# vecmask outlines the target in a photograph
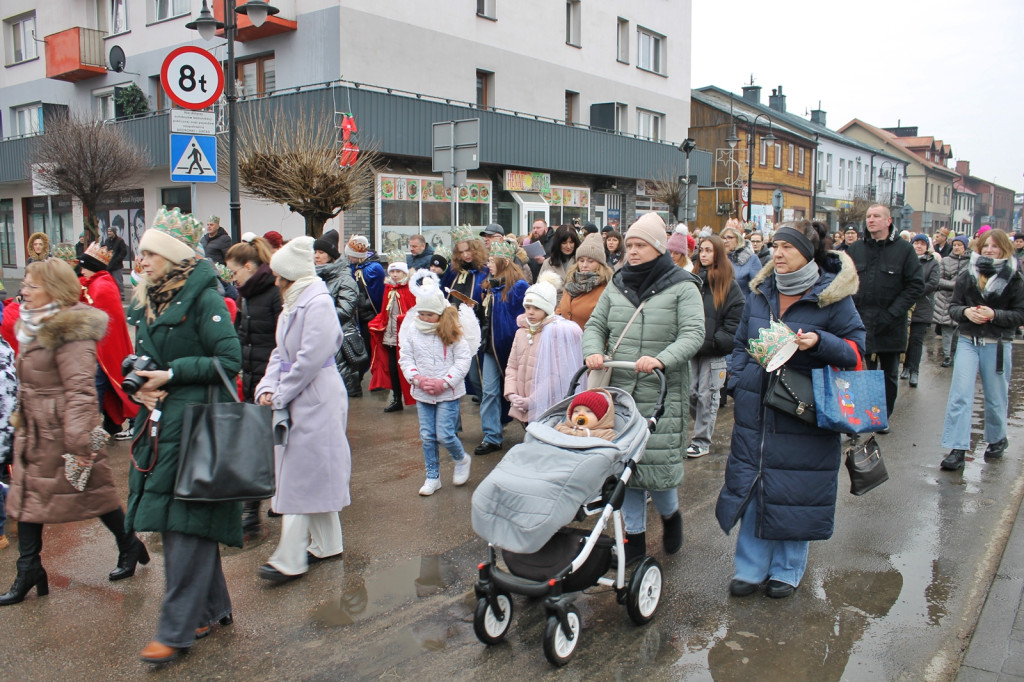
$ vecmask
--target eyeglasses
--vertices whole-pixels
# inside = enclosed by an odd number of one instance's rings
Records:
[[[23,289],[33,290],[37,290],[41,288],[39,285],[31,284],[22,280],[20,288]]]

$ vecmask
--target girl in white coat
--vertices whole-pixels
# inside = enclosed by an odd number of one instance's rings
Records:
[[[459,398],[465,394],[465,379],[475,350],[466,339],[457,310],[449,304],[440,289],[436,275],[424,270],[415,272],[409,287],[416,296],[416,304],[407,314],[399,332],[399,365],[411,388],[412,397],[416,400],[427,477],[419,492],[420,496],[429,496],[442,487],[439,468],[439,445],[443,445],[455,461],[453,485],[460,486],[466,483],[470,475],[471,459],[465,451],[457,433],[459,418]]]

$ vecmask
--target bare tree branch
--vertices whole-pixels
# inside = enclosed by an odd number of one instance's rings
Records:
[[[137,185],[141,173],[149,164],[142,150],[129,140],[118,125],[107,125],[75,115],[47,118],[44,134],[39,138],[31,160],[36,164],[35,172],[42,186],[49,192],[71,195],[81,201],[86,213],[86,231],[90,240],[97,240],[96,206],[101,196],[108,192],[131,188]]]
[[[333,121],[334,112],[303,110],[296,117],[274,102],[253,102],[240,116],[237,136],[239,181],[243,192],[248,196],[286,205],[305,219],[307,235],[317,238],[321,236],[325,222],[373,194],[375,168],[379,156],[373,149],[362,149],[355,165],[345,168],[339,166],[338,157],[341,147]],[[227,177],[229,172],[227,152],[218,154],[221,178]]]

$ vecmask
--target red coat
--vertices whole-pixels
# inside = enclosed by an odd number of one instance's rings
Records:
[[[19,348],[19,343],[16,336],[15,329],[15,325],[20,317],[20,304],[16,299],[12,298],[4,302],[3,311],[2,323],[0,323],[0,333],[17,355]]]
[[[114,390],[105,392],[103,409],[118,426],[127,418],[134,418],[138,413],[139,405],[133,402],[121,389],[123,378],[121,367],[123,359],[134,351],[128,329],[120,292],[110,274],[104,270],[89,277],[84,276],[79,279],[82,285],[81,301],[105,312],[108,317],[107,333],[97,344],[97,360]]]
[[[371,340],[371,375],[370,390],[385,389],[392,389],[388,354],[383,345],[383,336],[388,322],[389,310],[392,305],[398,305],[397,327],[400,328],[407,311],[416,304],[415,297],[409,289],[408,284],[396,285],[388,283],[385,287],[381,312],[368,323]],[[411,396],[409,384],[399,370],[399,376],[405,404],[412,405],[415,401]],[[395,353],[399,352],[396,344]]]

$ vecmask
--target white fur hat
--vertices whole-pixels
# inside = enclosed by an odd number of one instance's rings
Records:
[[[545,272],[539,277],[538,282],[527,289],[524,297],[523,304],[535,307],[542,310],[548,315],[553,315],[558,299],[557,287],[561,284],[561,279],[553,273]]]
[[[272,256],[270,263],[271,270],[280,277],[293,282],[305,276],[311,276],[316,274],[314,261],[313,238],[308,236],[302,236],[290,240]]]
[[[416,305],[417,311],[434,313],[439,315],[443,313],[448,304],[441,289],[438,276],[426,268],[413,271],[409,285],[410,291],[416,298]]]

